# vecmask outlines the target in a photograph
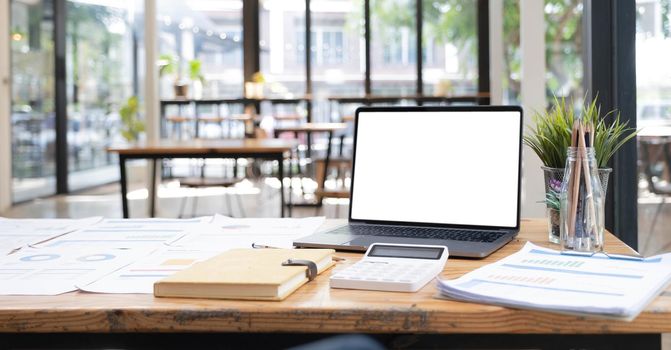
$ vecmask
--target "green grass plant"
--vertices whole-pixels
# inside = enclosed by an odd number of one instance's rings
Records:
[[[595,127],[594,144],[597,163],[599,168],[607,167],[609,159],[628,141],[636,136],[638,130],[628,127],[628,122],[621,121],[619,112],[611,111],[602,116],[600,107],[597,103],[598,96],[588,103],[584,100],[578,112],[572,104],[568,105],[565,99],[555,97],[552,109],[532,115],[534,125],[527,127],[527,131],[523,137],[523,142],[537,154],[545,166],[555,168],[563,168],[566,162],[567,150],[571,145],[571,137],[572,127],[576,118],[580,118],[586,123],[592,123]]]

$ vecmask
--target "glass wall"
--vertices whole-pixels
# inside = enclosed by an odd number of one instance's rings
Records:
[[[520,41],[520,15],[519,0],[504,0],[503,5],[503,36],[504,58],[502,80],[503,88],[502,86],[503,103],[508,104],[521,104],[521,64]]]
[[[545,0],[546,36],[546,57],[547,81],[546,85],[548,101],[552,101],[553,95],[575,101],[581,102],[585,95],[583,84],[583,46],[582,42],[583,36],[582,24],[583,0]]]
[[[52,1],[12,0],[11,5],[11,60],[12,100],[11,115],[13,195],[13,201],[17,202],[55,193],[55,125],[54,102],[54,72],[53,5]]]
[[[242,0],[219,1],[215,0],[183,1],[160,0],[158,8],[159,13],[158,24],[160,29],[158,46],[160,62],[160,96],[164,99],[175,98],[175,84],[183,84],[188,86],[186,93],[189,98],[202,98],[240,97],[243,95]]]
[[[306,92],[306,69],[305,65],[306,53],[305,32],[306,28],[305,9],[305,0],[260,0],[259,26],[260,34],[260,60],[261,72],[266,83],[266,94],[272,96],[303,96]],[[313,57],[318,56],[316,32],[311,36],[311,50]]]
[[[314,119],[320,121],[332,120],[337,121],[342,120],[343,114],[350,114],[349,110],[337,110],[328,104],[328,97],[341,96],[360,96],[364,94],[365,65],[365,54],[363,30],[363,2],[356,0],[324,0],[311,2],[311,43],[314,48],[312,52],[312,79],[313,111]]]
[[[416,66],[417,60],[416,5],[414,0],[370,0],[371,27],[371,88],[373,94],[388,95],[409,95],[417,93],[417,78]]]
[[[583,0],[545,0],[545,21],[546,61],[546,95],[548,104],[552,102],[554,96],[561,97],[580,103],[585,95],[583,84],[583,32],[582,28]],[[521,104],[521,70],[520,33],[520,5],[519,0],[504,0],[503,11],[504,70],[503,75],[503,102],[511,104]]]
[[[70,191],[112,181],[118,179],[118,170],[115,165],[116,159],[106,152],[106,148],[123,140],[121,136],[121,125],[119,110],[131,96],[137,95],[139,89],[135,86],[134,67],[137,56],[137,49],[134,37],[134,1],[116,3],[89,1],[83,2],[68,0],[66,14],[66,50],[68,135],[68,161],[69,169],[68,184]]]
[[[478,73],[477,1],[459,0],[452,0],[439,2],[423,1],[423,27],[422,31],[423,39],[423,89],[425,95],[441,95],[472,94],[477,93]]]
[[[671,2],[663,0],[637,0],[636,51],[637,127],[641,130],[638,137],[639,165],[639,194],[638,199],[639,249],[648,255],[668,251],[671,244],[668,233],[668,228],[671,223],[671,205],[668,198],[671,194],[668,190],[671,179],[671,118],[671,67],[668,63],[671,52]]]

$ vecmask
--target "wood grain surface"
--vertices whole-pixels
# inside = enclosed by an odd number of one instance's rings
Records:
[[[323,132],[336,131],[346,129],[347,125],[343,123],[304,123],[299,125],[293,126],[281,126],[275,128],[275,133],[288,132]]]
[[[618,321],[563,315],[436,299],[437,290],[433,281],[416,293],[379,292],[330,289],[328,279],[330,273],[358,260],[361,255],[352,253],[336,253],[347,261],[339,262],[331,272],[327,271],[281,302],[238,301],[156,298],[150,295],[123,295],[72,293],[50,297],[0,296],[0,332],[308,332],[333,333],[352,332],[377,333],[399,332],[408,333],[548,333],[552,334],[649,333],[671,332],[671,294],[668,290],[654,300],[638,318],[631,322]],[[523,220],[521,233],[514,241],[484,260],[473,260],[450,258],[441,277],[452,279],[485,264],[493,262],[519,250],[527,240],[543,246],[556,247],[548,243],[546,221],[541,219]],[[632,253],[631,249],[608,233],[605,246],[608,252],[621,253]],[[329,220],[326,225],[331,227],[345,222],[341,220]]]
[[[129,155],[161,154],[166,153],[191,155],[190,154],[216,153],[220,154],[231,153],[261,153],[259,152],[280,153],[287,152],[297,145],[296,141],[280,139],[237,139],[217,140],[195,139],[193,140],[162,140],[155,142],[147,142],[134,145],[127,145],[107,148],[107,152]]]

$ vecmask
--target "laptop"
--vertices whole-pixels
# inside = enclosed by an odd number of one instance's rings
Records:
[[[361,107],[356,110],[349,216],[347,225],[298,239],[293,244],[298,247],[327,248],[350,251],[365,251],[372,243],[447,245],[451,256],[481,258],[488,256],[514,238],[520,228],[520,205],[522,130],[522,108],[517,106],[442,106],[438,107]]]

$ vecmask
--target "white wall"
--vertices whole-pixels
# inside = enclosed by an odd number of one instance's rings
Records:
[[[546,72],[545,61],[545,31],[544,2],[536,0],[520,0],[520,30],[522,71],[521,88],[521,97],[525,115],[525,125],[531,125],[531,116],[534,112],[543,110],[546,106],[545,88],[546,82],[545,76]],[[542,164],[540,160],[531,149],[525,146],[523,156],[522,213],[522,217],[545,217],[544,190],[543,172],[540,168]]]
[[[9,0],[0,0],[0,212],[6,211],[11,204],[11,137],[10,104],[11,99],[10,90],[10,41],[9,25],[10,21],[9,17],[10,7]]]

